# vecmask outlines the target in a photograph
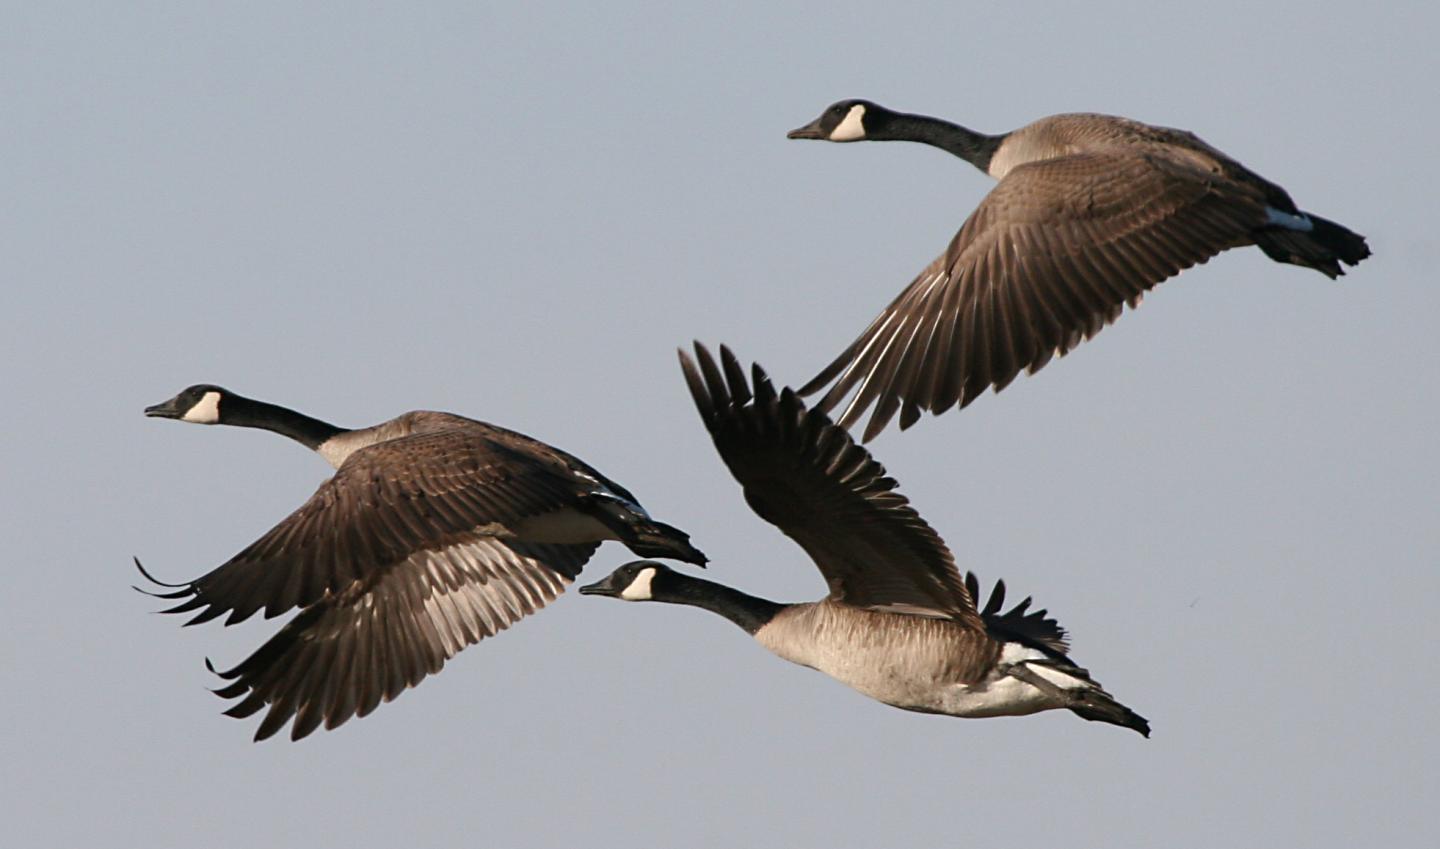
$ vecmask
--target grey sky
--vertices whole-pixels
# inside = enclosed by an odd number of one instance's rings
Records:
[[[1185,847],[1435,845],[1438,557],[1435,178],[1437,13],[1417,4],[1294,3],[1128,4],[840,4],[680,10],[672,3],[457,5],[246,4],[223,11],[184,4],[6,4],[0,34],[0,320],[5,408],[0,522],[11,553],[0,584],[5,843],[17,846],[583,845],[824,846],[1044,844]],[[657,516],[687,529],[713,559],[710,577],[783,601],[818,598],[824,585],[801,551],[748,511],[692,410],[672,352],[693,338],[728,343],[786,383],[810,378],[942,247],[991,182],[966,164],[915,145],[787,143],[783,133],[850,95],[999,132],[1057,111],[1100,110],[1190,129],[1290,190],[1300,205],[1369,235],[1376,256],[1339,282],[1238,251],[1161,286],[1140,310],[1030,380],[871,446],[963,564],[1048,608],[1073,632],[1076,658],[1155,726],[1152,740],[1060,713],[983,722],[905,714],[769,656],[730,624],[701,611],[566,597],[367,718],[301,743],[251,744],[254,723],[223,718],[201,659],[231,665],[277,625],[185,628],[129,589],[133,553],[165,580],[192,578],[222,562],[302,502],[329,469],[274,434],[146,421],[140,410],[202,380],[355,427],[416,407],[449,410],[513,427],[572,451],[631,488]],[[585,573],[598,579],[630,555],[606,545]]]

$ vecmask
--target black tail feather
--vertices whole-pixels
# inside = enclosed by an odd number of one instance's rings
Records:
[[[1313,214],[1305,213],[1313,225],[1310,231],[1302,231],[1273,226],[1255,233],[1256,244],[1274,261],[1316,269],[1333,279],[1344,274],[1341,264],[1354,266],[1371,254],[1365,238],[1343,226]]]
[[[672,526],[658,521],[651,520],[642,524],[631,525],[624,541],[629,550],[642,557],[671,558],[702,567],[709,561],[705,554],[690,544],[688,534]]]
[[[1068,707],[1075,714],[1086,720],[1103,722],[1129,728],[1148,738],[1150,734],[1150,725],[1146,719],[1114,699],[1102,690],[1096,689],[1089,689],[1075,692],[1077,700]]]
[[[1004,580],[998,580],[984,606],[980,605],[981,594],[979,580],[973,572],[966,572],[965,584],[973,602],[991,634],[1003,641],[1014,640],[1039,649],[1059,658],[1065,658],[1069,649],[1068,636],[1064,628],[1043,609],[1030,611],[1031,598],[1027,597],[1007,612],[1002,612],[1006,595]]]

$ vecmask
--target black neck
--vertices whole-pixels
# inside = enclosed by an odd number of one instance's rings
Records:
[[[975,132],[959,125],[939,119],[922,115],[895,113],[872,131],[867,131],[867,140],[899,140],[919,142],[940,148],[970,163],[983,171],[988,171],[991,158],[1007,135],[991,136]]]
[[[259,428],[272,431],[295,440],[313,450],[330,438],[346,431],[328,423],[304,415],[287,408],[227,393],[220,405],[221,423],[234,426]]]
[[[752,635],[771,620],[779,611],[788,606],[746,594],[727,586],[676,572],[669,575],[663,589],[657,587],[655,601],[696,606],[721,615]]]

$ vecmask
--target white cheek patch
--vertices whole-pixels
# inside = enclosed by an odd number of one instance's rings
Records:
[[[219,422],[219,404],[221,396],[219,392],[213,391],[207,391],[199,401],[183,414],[181,421],[204,424],[215,424]]]
[[[863,119],[866,109],[863,104],[857,104],[851,107],[845,118],[829,133],[828,140],[838,142],[843,142],[860,140],[865,138],[865,131]]]
[[[648,567],[639,572],[635,578],[621,593],[619,597],[624,600],[631,601],[649,600],[653,598],[651,584],[657,569]]]
[[[1267,223],[1296,231],[1307,232],[1313,230],[1313,224],[1309,218],[1303,215],[1295,215],[1283,212],[1267,205],[1266,209],[1267,217]]]

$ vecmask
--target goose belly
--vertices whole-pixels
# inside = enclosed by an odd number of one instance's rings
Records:
[[[860,650],[842,654],[824,655],[812,667],[872,699],[897,707],[924,712],[942,712],[947,692],[958,685],[937,682],[932,666],[909,657],[874,651]]]
[[[902,626],[889,631],[827,627],[784,629],[763,628],[754,636],[778,656],[819,671],[869,697],[892,706],[913,711],[967,717],[1022,715],[1065,706],[1068,700],[1063,691],[1094,686],[1051,667],[1027,664],[1045,658],[1040,652],[1011,642],[999,647],[986,638],[958,630],[948,621],[903,617]],[[1056,686],[1043,689],[1008,673],[1018,664]]]
[[[941,708],[937,712],[955,716],[975,718],[983,717],[1024,715],[1066,706],[1064,700],[1031,684],[1006,674],[975,685],[957,685],[947,688],[941,700]]]
[[[1005,643],[998,663],[980,682],[948,688],[942,701],[942,713],[963,717],[982,717],[1024,715],[1067,706],[1071,700],[1070,691],[1095,688],[1093,682],[1073,676],[1050,663],[1043,653],[1017,643]],[[1047,686],[1043,689],[1013,674],[1016,669],[1023,669],[1026,677],[1043,679]]]
[[[893,615],[876,619],[866,617],[857,622],[835,621],[813,616],[773,621],[755,634],[757,640],[775,654],[794,663],[813,668],[867,696],[896,707],[924,712],[945,713],[956,689],[966,682],[983,681],[996,653],[993,642],[959,629],[948,620]]]

